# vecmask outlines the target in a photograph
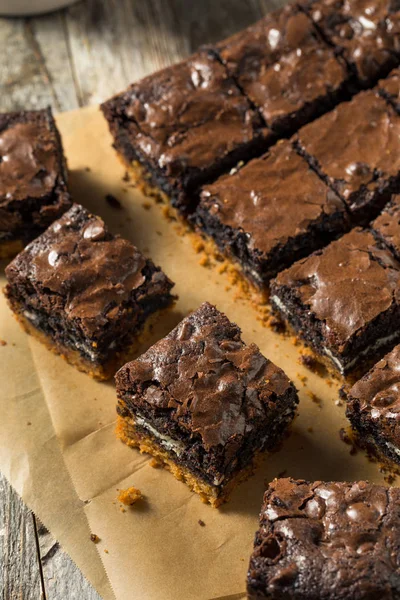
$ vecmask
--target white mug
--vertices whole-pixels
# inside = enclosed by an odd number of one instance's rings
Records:
[[[0,0],[0,16],[26,16],[44,13],[60,9],[77,1],[78,0]]]

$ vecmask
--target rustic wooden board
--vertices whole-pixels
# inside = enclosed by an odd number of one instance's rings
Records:
[[[176,61],[192,52],[200,45],[214,42],[250,24],[267,12],[285,3],[280,0],[175,0],[86,0],[60,12],[31,19],[0,19],[0,111],[42,108],[49,105],[56,111],[63,111],[100,102],[124,88],[131,82],[159,68]],[[0,588],[3,600],[38,600],[99,600],[98,596],[43,526],[37,525],[32,515],[0,474]],[[41,577],[44,583],[45,593],[42,589]]]

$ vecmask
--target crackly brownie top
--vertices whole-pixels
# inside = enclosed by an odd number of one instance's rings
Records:
[[[21,286],[36,295],[39,308],[50,313],[61,313],[69,319],[78,320],[85,331],[90,335],[96,334],[106,325],[118,319],[130,300],[137,301],[157,293],[168,293],[172,285],[166,276],[141,254],[139,250],[130,242],[120,237],[111,234],[101,218],[92,214],[80,205],[75,204],[64,216],[50,226],[48,230],[26,247],[11,263],[5,270],[9,283],[13,286]]]
[[[306,5],[313,20],[321,29],[326,37],[339,49],[344,50],[344,55],[347,61],[355,66],[359,79],[364,82],[373,80],[384,65],[400,52],[400,0],[319,0],[315,1],[305,0]]]
[[[379,187],[386,178],[397,176],[400,170],[400,118],[391,106],[372,91],[359,93],[352,101],[340,104],[337,108],[310,124],[303,127],[297,135],[301,147],[318,166],[322,173],[326,175],[346,201],[352,194],[362,189],[372,191]]]
[[[393,195],[389,203],[379,216],[372,224],[371,226],[378,236],[392,251],[398,260],[400,260],[400,195]]]
[[[398,447],[400,446],[400,345],[398,345],[380,361],[351,388],[348,394],[348,405],[351,409],[357,406],[363,416],[367,416],[377,424],[382,435]]]
[[[289,5],[270,14],[255,24],[222,42],[216,47],[231,74],[237,78],[241,87],[254,103],[260,108],[268,125],[273,125],[275,120],[296,110],[333,90],[338,89],[347,78],[346,67],[336,58],[332,49],[320,38],[316,29],[311,20],[294,5]]]
[[[277,143],[264,157],[253,160],[242,168],[218,179],[215,183],[204,188],[201,197],[201,204],[205,207],[225,225],[237,230],[241,230],[246,234],[248,247],[253,251],[264,254],[285,243],[290,239],[307,232],[316,222],[321,221],[324,216],[339,212],[345,213],[344,204],[309,167],[306,161],[295,152],[288,140]]]
[[[256,535],[254,549],[250,562],[248,576],[248,592],[250,598],[268,598],[275,600],[285,598],[337,600],[394,599],[400,597],[400,490],[396,488],[387,488],[362,481],[352,483],[334,482],[309,482],[287,478],[272,481],[265,494],[260,516],[260,528]]]
[[[394,106],[396,110],[400,113],[400,69],[394,69],[387,78],[380,80],[378,85],[380,93]]]
[[[56,185],[61,169],[61,147],[56,132],[54,121],[49,111],[44,111],[0,114],[0,207],[5,207],[15,201],[43,197],[52,193]]]
[[[259,116],[251,107],[249,102],[229,76],[225,68],[210,51],[201,51],[185,61],[162,70],[145,78],[129,87],[126,91],[103,105],[103,109],[107,115],[111,112],[127,131],[134,144],[145,156],[154,161],[171,176],[178,176],[190,168],[201,169],[212,166],[219,160],[239,146],[251,141],[261,133],[262,127]]]
[[[293,386],[281,369],[265,358],[254,344],[246,346],[241,339],[239,328],[209,303],[205,303],[187,317],[169,334],[136,360],[122,367],[116,376],[118,394],[139,412],[149,406],[158,414],[175,421],[190,433],[199,433],[207,450],[214,446],[226,444],[231,437],[240,439],[275,410],[279,420],[279,403],[286,392],[295,393]]]
[[[273,286],[279,296],[279,289],[283,286],[309,310],[321,323],[327,345],[332,346],[341,351],[343,345],[368,324],[400,300],[400,264],[394,259],[389,251],[380,247],[371,232],[356,228],[338,240],[333,242],[325,248],[296,263],[286,270],[280,273],[274,281]]]

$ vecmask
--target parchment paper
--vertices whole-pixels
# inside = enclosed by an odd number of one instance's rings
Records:
[[[80,373],[20,331],[4,302],[0,299],[0,338],[8,343],[0,348],[0,366],[2,378],[0,436],[0,468],[27,503],[38,515],[105,599],[111,598],[105,571],[118,600],[193,600],[240,599],[245,597],[245,576],[265,484],[282,472],[298,478],[350,480],[365,478],[379,483],[384,480],[376,465],[369,463],[362,453],[350,457],[350,448],[339,439],[339,429],[347,425],[343,406],[337,406],[337,384],[330,384],[298,364],[299,349],[264,327],[256,318],[256,313],[246,302],[238,300],[226,277],[202,266],[189,238],[179,237],[174,224],[166,220],[160,207],[146,199],[123,179],[124,171],[111,147],[111,140],[101,114],[95,107],[58,115],[58,120],[71,172],[71,185],[75,200],[102,216],[113,230],[131,239],[175,281],[179,301],[170,316],[155,328],[153,340],[160,338],[186,314],[205,300],[213,302],[242,328],[245,341],[257,343],[263,353],[283,368],[294,381],[300,392],[299,416],[281,451],[266,458],[254,477],[236,489],[230,503],[217,510],[202,504],[199,498],[164,470],[150,467],[148,458],[115,440],[115,395],[113,383],[98,383]],[[118,490],[132,485],[139,487],[146,499],[123,512],[117,500]],[[123,209],[113,208],[104,200],[107,193],[120,199]],[[97,546],[89,541],[90,530],[102,539]],[[320,401],[311,398],[310,393],[316,394]]]

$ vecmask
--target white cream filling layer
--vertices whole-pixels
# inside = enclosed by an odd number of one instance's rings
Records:
[[[374,343],[359,351],[356,357],[351,361],[344,364],[338,357],[334,356],[331,350],[324,345],[323,349],[324,354],[333,362],[340,372],[342,374],[347,370],[351,369],[359,360],[370,352],[376,350],[399,337],[398,331],[394,331],[393,333],[378,339]],[[290,313],[289,309],[285,305],[275,294],[271,299],[282,312],[286,314]]]

